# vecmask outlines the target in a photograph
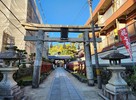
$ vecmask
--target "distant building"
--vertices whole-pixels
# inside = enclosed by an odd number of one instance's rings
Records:
[[[35,35],[36,32],[32,32],[26,31],[22,25],[21,26],[21,22],[41,23],[42,23],[41,17],[38,10],[36,5],[35,0],[3,0],[1,1],[0,2],[0,35],[0,52],[5,50],[5,46],[9,43],[11,42],[15,43],[15,45],[19,48],[17,49],[26,50],[28,54],[34,53],[35,51],[35,44],[34,42],[24,41],[24,36],[31,36]]]
[[[100,57],[101,57],[108,53],[111,48],[111,47],[115,45],[121,53],[128,55],[128,54],[121,40],[118,36],[118,30],[120,30],[122,28],[127,27],[127,31],[128,30],[131,43],[134,59],[135,63],[136,61],[136,25],[136,0],[100,0],[99,4],[98,4],[93,13],[93,15],[92,17],[95,23],[96,24],[104,26],[100,31],[101,32],[97,32],[96,35],[97,37],[101,37],[103,42],[97,43],[97,47],[99,54],[98,53],[99,57],[100,63],[105,63],[105,61],[102,61]],[[89,25],[91,21],[91,19],[90,17],[86,23],[86,25]],[[92,54],[94,54],[94,50],[93,45],[92,43],[91,50]],[[123,60],[124,63],[130,62],[131,63],[130,59],[126,59],[128,60]],[[93,58],[93,64],[94,62],[94,56],[92,56]],[[91,38],[91,33],[90,36]]]

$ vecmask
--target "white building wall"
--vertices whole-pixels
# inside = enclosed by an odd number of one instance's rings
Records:
[[[111,51],[112,50],[101,53],[98,54],[99,62],[101,64],[109,64],[109,61],[108,60],[104,60],[100,58],[103,57],[110,53]],[[134,44],[131,44],[133,54],[134,60],[135,64],[136,62],[136,51],[135,46],[136,48],[136,43],[132,43]],[[117,49],[118,51],[119,49],[119,52],[125,55],[129,55],[128,52],[127,52],[125,47],[124,46]],[[128,59],[124,59],[120,61],[123,63],[132,63],[131,59],[129,58]],[[95,58],[93,54],[92,59],[92,64],[95,64]]]

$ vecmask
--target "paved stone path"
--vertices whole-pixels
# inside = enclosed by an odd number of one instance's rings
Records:
[[[74,77],[69,73],[62,68],[60,67],[61,68],[56,68],[45,80],[44,82],[40,84],[39,88],[35,89],[31,89],[33,88],[30,86],[25,87],[24,90],[25,95],[29,97],[29,100],[103,100],[98,94],[99,88],[98,90],[97,86],[91,87],[84,83],[82,83]]]
[[[51,88],[49,99],[50,100],[83,100],[83,99],[80,93],[79,92],[74,86],[70,80],[67,76],[65,71],[63,71],[65,70],[61,68],[57,68],[56,71],[54,80],[52,85]]]

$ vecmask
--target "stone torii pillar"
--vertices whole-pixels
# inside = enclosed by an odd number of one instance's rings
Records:
[[[86,73],[89,87],[90,86],[94,86],[94,78],[93,69],[91,55],[90,46],[89,37],[89,33],[90,32],[86,31],[84,33],[84,42],[85,40],[84,45],[85,57],[86,71]]]
[[[46,59],[48,59],[48,50],[49,52],[48,42],[44,42],[43,53],[43,57]],[[49,37],[47,32],[45,32],[44,39],[44,40],[48,38]]]
[[[44,36],[44,32],[41,30],[39,30],[37,36],[38,40],[36,42],[36,55],[34,63],[33,77],[32,82],[32,88],[38,88],[39,87],[40,77],[40,73],[42,61],[42,56],[44,41],[43,42]]]

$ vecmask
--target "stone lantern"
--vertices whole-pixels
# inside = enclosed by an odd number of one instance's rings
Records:
[[[104,57],[102,57],[102,59],[109,60],[110,64],[109,68],[108,66],[107,69],[111,70],[112,74],[111,78],[106,85],[103,90],[103,94],[100,96],[104,96],[102,97],[112,100],[127,100],[128,98],[128,93],[130,90],[127,85],[127,84],[123,78],[122,78],[120,74],[124,69],[125,71],[125,67],[122,67],[121,64],[121,59],[125,59],[130,57],[125,55],[124,55],[120,53],[119,52],[116,47],[113,47],[113,51],[109,54]]]
[[[3,74],[3,78],[1,82],[0,83],[0,100],[22,100],[24,97],[23,92],[14,80],[13,78],[13,74],[18,70],[18,67],[13,66],[15,65],[15,61],[19,59],[19,57],[15,50],[17,48],[13,45],[10,45],[8,46],[6,51],[2,53],[0,53],[0,59],[4,60],[3,61],[3,66],[1,67],[0,68],[1,73]]]

